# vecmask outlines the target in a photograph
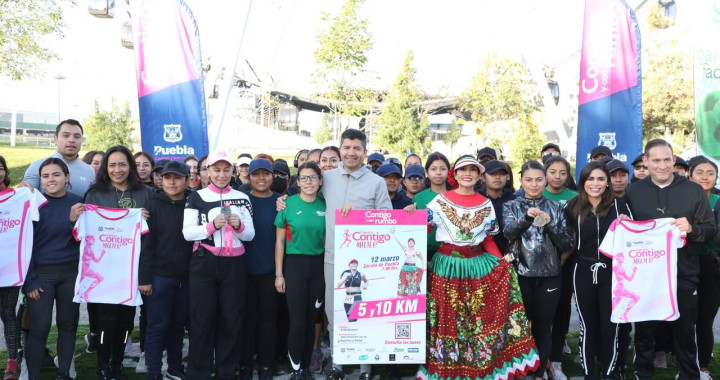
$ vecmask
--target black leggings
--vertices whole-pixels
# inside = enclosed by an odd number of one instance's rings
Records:
[[[571,316],[571,308],[573,293],[573,277],[574,263],[566,261],[566,265],[562,266],[561,273],[562,282],[560,292],[560,296],[557,309],[553,320],[551,337],[552,343],[551,347],[550,360],[554,362],[561,362],[563,350],[569,328]]]
[[[527,316],[531,323],[532,333],[536,344],[540,359],[540,366],[535,372],[535,377],[543,377],[548,359],[550,354],[551,344],[551,328],[560,296],[561,276],[551,277],[532,277],[518,276],[518,281],[522,295],[524,305]]]
[[[18,359],[18,354],[20,329],[16,312],[16,308],[19,295],[20,287],[2,287],[0,290],[0,320],[1,318],[4,326],[4,333],[7,351],[8,353],[8,359]]]
[[[285,263],[286,299],[290,316],[290,328],[288,336],[288,349],[291,363],[294,370],[309,368],[315,335],[315,323],[321,316],[325,290],[324,275],[323,255],[297,255],[291,254],[286,256]]]
[[[273,273],[258,275],[247,275],[247,282],[245,300],[245,311],[241,366],[247,368],[253,368],[253,358],[257,352],[258,369],[271,367],[277,341],[277,323],[280,297],[274,285],[275,277]]]
[[[122,363],[126,343],[133,329],[136,307],[132,306],[98,303],[97,308],[99,321],[98,332],[99,336],[95,338],[98,340],[97,359],[98,369],[106,369],[110,368],[115,369],[119,368]]]

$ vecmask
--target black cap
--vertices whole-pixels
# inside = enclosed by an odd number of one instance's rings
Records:
[[[188,166],[182,162],[176,161],[168,161],[163,167],[162,165],[162,170],[161,175],[171,174],[176,174],[183,177],[188,177],[189,173]]]
[[[503,162],[495,160],[491,160],[491,161],[484,162],[483,165],[485,168],[485,173],[488,174],[492,174],[499,171],[504,171],[508,174],[508,170],[506,164]]]
[[[622,170],[628,173],[629,173],[629,169],[625,163],[621,161],[616,159],[611,160],[605,164],[607,169],[609,173],[613,173],[613,172],[618,170]]]
[[[164,165],[170,162],[171,161],[166,159],[162,159],[155,162],[155,166],[152,171],[153,173],[156,172],[160,171],[163,169]]]
[[[605,156],[597,160],[595,160],[604,164],[606,164],[613,160],[614,159],[610,156]]]
[[[289,167],[286,162],[282,161],[275,161],[272,166],[273,168],[273,172],[280,172],[287,175],[290,175],[290,172]]]
[[[638,163],[641,163],[643,159],[644,154],[640,154],[632,161],[631,165],[633,165],[633,166]]]
[[[497,155],[496,150],[490,147],[485,147],[477,151],[477,155],[478,161],[481,157],[486,156],[491,156],[493,160],[497,160]]]
[[[591,159],[597,156],[598,155],[602,154],[608,157],[612,157],[612,153],[610,148],[606,146],[597,146],[591,150],[591,154],[590,155]]]
[[[680,156],[676,156],[674,166],[680,166],[684,168],[685,170],[689,170],[689,166],[688,162],[681,157]]]
[[[557,150],[559,152],[561,152],[560,146],[554,143],[547,143],[542,147],[541,152],[541,153],[549,149],[549,148],[553,148]]]

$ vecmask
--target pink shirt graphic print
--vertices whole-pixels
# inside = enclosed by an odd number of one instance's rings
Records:
[[[675,226],[670,224],[674,218],[663,218],[649,221],[614,220],[600,246],[601,252],[612,259],[612,308],[611,321],[615,323],[650,321],[672,321],[679,317],[676,292],[677,286],[677,249],[685,245],[685,235]]]
[[[19,286],[23,285],[29,267],[33,246],[34,231],[32,222],[39,220],[39,210],[48,200],[36,189],[33,193],[27,188],[19,188],[17,189],[9,189],[0,193],[0,253],[0,287]]]
[[[109,208],[86,204],[84,212],[78,220],[73,231],[77,240],[81,242],[80,251],[79,273],[76,281],[73,301],[79,303],[102,303],[135,306],[143,304],[138,287],[138,275],[141,244],[141,235],[148,232],[148,226],[143,218],[141,209],[123,209]]]

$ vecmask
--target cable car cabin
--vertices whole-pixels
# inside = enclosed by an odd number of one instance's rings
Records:
[[[134,49],[134,45],[133,36],[132,26],[130,20],[123,23],[121,30],[121,42],[123,47],[130,49]]]
[[[88,0],[88,10],[90,14],[96,17],[101,18],[114,18],[115,10],[115,0]]]

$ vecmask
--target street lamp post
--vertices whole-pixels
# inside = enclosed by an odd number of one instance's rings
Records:
[[[58,124],[61,120],[62,122],[61,113],[61,81],[67,78],[61,74],[59,74],[55,76],[55,78],[58,82],[57,88],[58,96],[57,94],[58,100],[57,106],[58,114]]]

